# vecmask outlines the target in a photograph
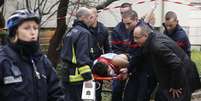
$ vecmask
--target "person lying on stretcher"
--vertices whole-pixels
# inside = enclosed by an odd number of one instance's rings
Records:
[[[126,55],[124,54],[107,53],[102,55],[94,61],[93,67],[92,69],[95,81],[96,80],[109,80],[114,79],[123,80],[127,78],[127,68],[129,61],[128,63],[128,59]]]

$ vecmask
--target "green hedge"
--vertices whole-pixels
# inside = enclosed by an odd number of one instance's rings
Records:
[[[196,64],[200,74],[201,74],[201,52],[199,51],[197,51],[193,50],[191,56],[192,59]]]

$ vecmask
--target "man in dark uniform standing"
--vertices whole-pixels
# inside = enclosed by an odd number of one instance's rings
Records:
[[[91,67],[93,63],[93,61],[91,58],[91,54],[93,54],[93,48],[91,44],[92,42],[92,38],[89,28],[92,24],[90,20],[92,19],[92,12],[87,8],[83,7],[79,9],[76,14],[77,19],[75,20],[72,28],[69,32],[65,34],[63,41],[63,48],[61,52],[61,58],[63,62],[63,66],[62,67],[63,71],[63,75],[62,80],[63,80],[63,84],[66,90],[66,97],[65,97],[67,101],[82,101],[81,97],[83,82],[91,83],[93,78],[92,76]]]
[[[92,13],[93,19],[91,19],[92,24],[93,23],[91,27],[90,28],[90,32],[92,33],[93,49],[92,60],[94,60],[101,56],[101,55],[109,52],[110,50],[108,36],[109,36],[108,29],[100,22],[98,22],[98,18],[97,9],[95,7],[91,7],[90,10],[92,10]],[[103,81],[99,80],[100,81],[96,81],[97,85],[97,88],[100,88],[98,89],[96,89],[96,101],[101,101],[102,99],[101,93],[102,91],[102,85]]]

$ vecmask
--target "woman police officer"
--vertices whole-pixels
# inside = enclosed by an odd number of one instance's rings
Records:
[[[0,99],[3,101],[63,101],[63,92],[55,71],[52,66],[50,62],[45,55],[42,54],[39,48],[39,39],[38,35],[39,31],[40,18],[34,12],[24,9],[22,10],[18,10],[13,13],[8,19],[7,23],[8,33],[9,31],[8,38],[8,43],[0,49]]]

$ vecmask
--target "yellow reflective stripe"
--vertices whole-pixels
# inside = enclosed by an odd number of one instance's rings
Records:
[[[72,63],[76,64],[76,59],[75,50],[72,44]]]
[[[88,65],[84,65],[86,66],[83,66],[79,68],[78,67],[80,74],[88,73],[86,72],[91,72],[91,70],[89,66]]]
[[[78,69],[76,67],[75,75],[71,75],[69,76],[70,82],[76,82],[83,81],[85,79],[78,73]]]
[[[78,68],[76,66],[75,75],[79,75],[78,72],[79,74],[78,69]]]
[[[83,81],[85,79],[80,75],[75,76],[77,75],[71,75],[69,76],[70,82],[76,82]]]

